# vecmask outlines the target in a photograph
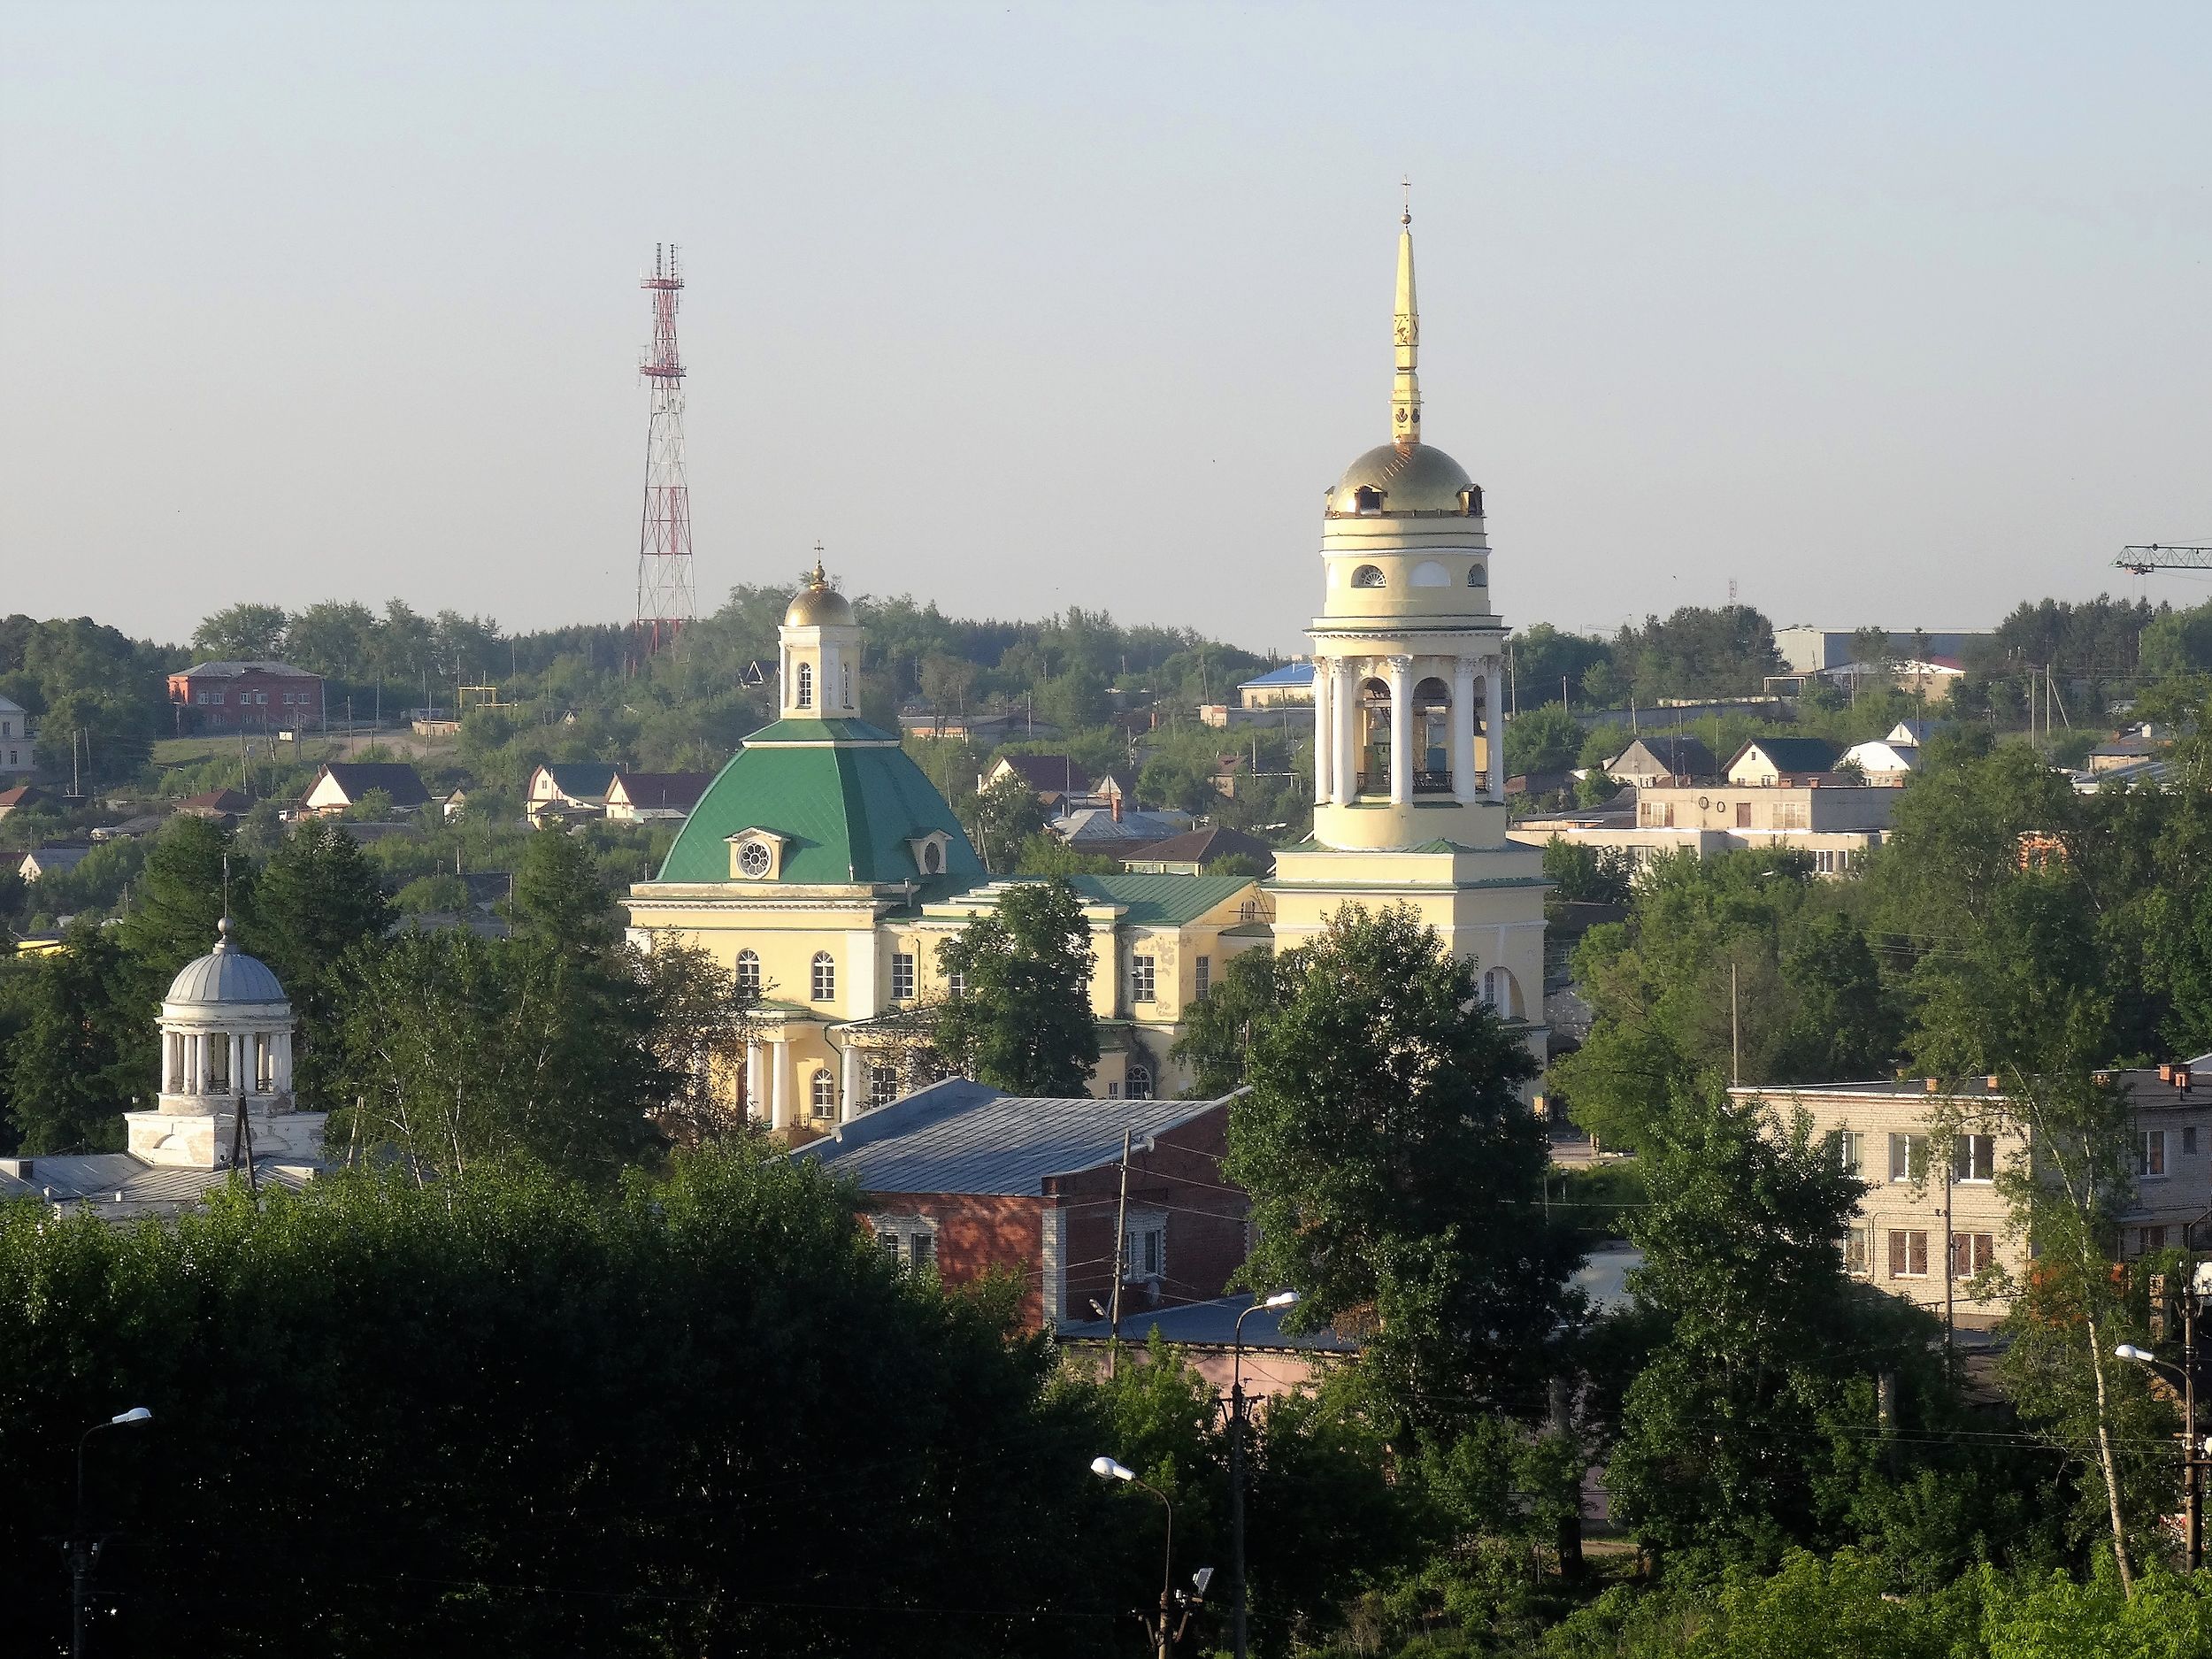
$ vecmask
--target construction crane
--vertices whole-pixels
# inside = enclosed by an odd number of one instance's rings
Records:
[[[2115,561],[2115,565],[2138,576],[2165,569],[2212,569],[2212,546],[2183,546],[2148,544],[2124,548],[2121,557]]]

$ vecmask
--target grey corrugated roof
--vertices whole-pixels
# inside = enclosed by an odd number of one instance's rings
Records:
[[[1253,1305],[1254,1296],[1245,1294],[1203,1302],[1134,1311],[1124,1308],[1120,1328],[1120,1340],[1141,1346],[1156,1331],[1164,1342],[1194,1347],[1230,1347],[1235,1340],[1237,1318]],[[1359,1352],[1360,1343],[1331,1326],[1293,1334],[1280,1330],[1281,1312],[1262,1308],[1244,1322],[1243,1340],[1248,1351],[1275,1349],[1345,1354]],[[1057,1333],[1063,1341],[1108,1340],[1113,1333],[1110,1320],[1064,1323]]]
[[[232,1171],[150,1165],[126,1153],[33,1156],[29,1179],[0,1172],[0,1201],[28,1197],[57,1204],[83,1203],[103,1220],[128,1220],[148,1214],[172,1215],[199,1202],[225,1185]],[[298,1190],[312,1178],[315,1165],[258,1156],[253,1161],[258,1180]]]
[[[1140,1138],[1190,1121],[1221,1104],[1216,1101],[1016,1097],[965,1078],[947,1079],[858,1118],[831,1137],[798,1148],[792,1156],[813,1158],[869,1193],[949,1193],[1040,1196],[1045,1177],[1090,1169],[1118,1159],[1125,1128]]]

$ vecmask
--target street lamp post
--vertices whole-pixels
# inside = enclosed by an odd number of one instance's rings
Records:
[[[1299,1292],[1289,1289],[1248,1306],[1237,1316],[1234,1329],[1230,1423],[1230,1509],[1233,1553],[1232,1623],[1233,1659],[1248,1659],[1247,1614],[1244,1428],[1248,1403],[1240,1379],[1242,1324],[1251,1314],[1263,1309],[1276,1310],[1293,1305],[1299,1300]]]
[[[85,1453],[91,1435],[105,1428],[133,1425],[152,1420],[150,1409],[139,1405],[90,1427],[81,1435],[77,1458],[74,1523],[69,1547],[72,1579],[72,1659],[81,1659],[84,1648],[86,1601],[91,1569],[96,1563],[100,1545],[87,1539],[85,1525]]]
[[[1182,1619],[1176,1618],[1177,1602],[1184,1599],[1173,1589],[1172,1538],[1173,1504],[1164,1492],[1140,1479],[1135,1472],[1110,1456],[1099,1455],[1090,1464],[1091,1472],[1102,1479],[1116,1479],[1136,1486],[1161,1501],[1167,1517],[1164,1573],[1157,1625],[1150,1631],[1158,1659],[1171,1659],[1173,1647],[1187,1621],[1189,1607],[1196,1602],[1186,1601]],[[1213,1570],[1202,1569],[1194,1578],[1201,1601]]]
[[[2177,1377],[2182,1386],[2185,1421],[2183,1471],[2185,1529],[2185,1561],[2192,1574],[2201,1568],[2203,1555],[2199,1471],[2204,1465],[2204,1448],[2199,1441],[2194,1384],[2194,1294],[2185,1294],[2182,1300],[2184,1327],[2184,1363],[2178,1369],[2158,1360],[2150,1351],[2131,1344],[2119,1344],[2114,1350],[2116,1356]]]

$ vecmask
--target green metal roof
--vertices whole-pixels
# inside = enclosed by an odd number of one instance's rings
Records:
[[[667,883],[724,883],[731,880],[727,838],[755,826],[786,837],[781,881],[810,886],[923,881],[926,890],[957,891],[984,879],[983,867],[949,804],[893,736],[858,720],[785,719],[757,733],[721,771],[683,824],[657,879]],[[933,831],[947,833],[946,869],[939,878],[923,878],[909,841]]]
[[[1176,926],[1187,925],[1243,889],[1259,885],[1253,878],[1236,876],[1196,876],[1176,874],[1081,875],[1068,877],[1071,885],[1086,900],[1125,907],[1125,920],[1135,924]]]

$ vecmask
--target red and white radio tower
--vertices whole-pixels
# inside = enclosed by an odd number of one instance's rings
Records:
[[[638,574],[634,649],[640,662],[672,646],[695,613],[695,590],[691,532],[682,428],[684,369],[680,360],[676,328],[679,296],[683,288],[675,246],[657,246],[654,273],[641,284],[653,296],[654,332],[650,355],[640,369],[652,387]]]

